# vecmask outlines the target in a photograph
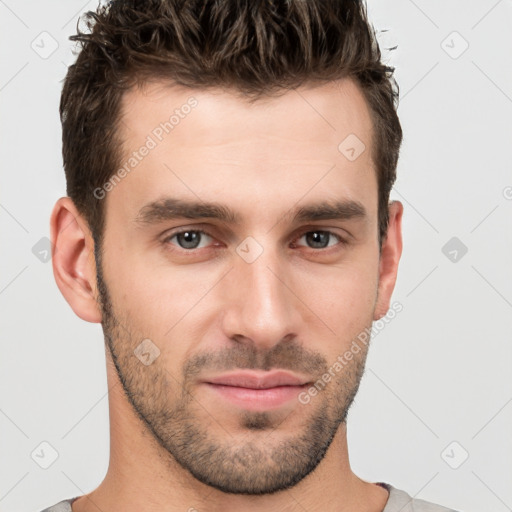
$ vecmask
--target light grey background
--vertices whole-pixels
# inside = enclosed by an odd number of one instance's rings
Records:
[[[468,512],[512,511],[512,263],[512,37],[512,3],[508,0],[454,1],[370,0],[369,11],[376,29],[390,29],[380,35],[383,45],[399,47],[388,55],[401,88],[400,116],[405,136],[393,197],[404,202],[404,252],[394,299],[403,305],[403,311],[374,338],[362,387],[349,416],[350,460],[356,473],[369,481],[387,481],[415,496]],[[101,327],[77,319],[55,285],[50,262],[42,262],[52,206],[65,192],[58,113],[61,82],[73,58],[68,36],[74,32],[78,14],[96,6],[96,1],[26,1],[0,0],[0,117],[1,171],[0,222],[1,226],[0,277],[1,340],[0,359],[0,511],[37,511],[62,499],[89,492],[100,483],[107,469],[109,444],[106,375]],[[40,442],[48,442],[59,456],[47,470],[39,465],[51,462],[52,449]]]

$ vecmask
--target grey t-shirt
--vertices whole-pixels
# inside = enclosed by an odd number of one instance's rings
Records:
[[[380,482],[378,484],[389,491],[389,497],[383,512],[456,512],[456,511],[422,500],[412,498],[411,496],[404,491],[395,488],[389,484]],[[71,499],[62,501],[59,503],[42,511],[43,512],[72,512],[71,503],[79,497],[76,497]]]

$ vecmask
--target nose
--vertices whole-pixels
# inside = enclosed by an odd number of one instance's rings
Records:
[[[275,345],[286,340],[292,339],[298,336],[301,319],[301,306],[304,307],[299,298],[301,291],[296,290],[291,276],[291,272],[275,253],[267,249],[255,261],[249,263],[240,258],[235,258],[233,270],[226,276],[229,280],[224,289],[224,304],[223,327],[224,333],[228,338],[253,345],[259,350],[269,350]]]

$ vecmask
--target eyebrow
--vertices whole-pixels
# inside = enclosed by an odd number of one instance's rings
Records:
[[[204,219],[214,219],[229,224],[240,224],[241,216],[225,205],[215,202],[193,201],[169,197],[148,203],[140,209],[135,219],[136,223],[144,225],[179,219],[199,220]],[[360,202],[352,200],[333,200],[305,205],[291,210],[284,215],[281,220],[290,219],[294,222],[300,222],[324,220],[348,220],[356,218],[363,218],[367,215],[366,210]]]

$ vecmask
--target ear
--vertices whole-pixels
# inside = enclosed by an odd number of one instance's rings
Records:
[[[50,225],[52,245],[52,263],[55,280],[62,294],[73,310],[80,318],[89,322],[100,323],[102,318],[101,309],[99,305],[96,281],[96,268],[94,256],[94,242],[86,221],[81,217],[70,197],[61,197],[55,205],[51,217]]]
[[[379,269],[379,278],[378,293],[374,315],[374,321],[378,320],[386,314],[390,305],[391,296],[395,286],[399,262],[402,252],[402,228],[401,224],[403,211],[403,205],[398,201],[392,201],[389,206],[389,221],[386,239],[383,242],[381,250]]]

